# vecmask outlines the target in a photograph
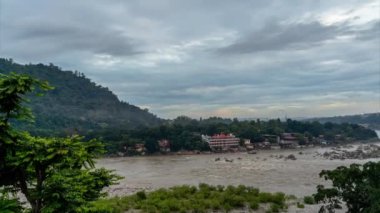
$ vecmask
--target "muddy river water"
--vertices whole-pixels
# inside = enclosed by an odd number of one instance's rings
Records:
[[[274,150],[260,151],[256,154],[239,153],[198,155],[149,156],[145,157],[132,157],[99,159],[96,165],[116,170],[116,173],[124,177],[118,185],[112,186],[109,190],[111,196],[116,195],[129,194],[141,189],[149,190],[158,188],[184,184],[195,185],[202,183],[227,185],[231,184],[235,185],[242,184],[256,187],[263,191],[274,192],[280,191],[289,194],[293,194],[299,197],[315,193],[317,184],[327,183],[318,176],[319,172],[324,169],[333,169],[341,165],[348,165],[352,163],[363,163],[370,160],[375,161],[379,159],[353,160],[330,160],[316,154],[331,150],[331,148],[309,148],[305,149],[283,150]],[[287,156],[293,154],[298,160],[285,160],[284,158],[278,159],[280,155]],[[233,162],[226,162],[225,157],[227,159]],[[216,161],[217,157],[221,160]]]

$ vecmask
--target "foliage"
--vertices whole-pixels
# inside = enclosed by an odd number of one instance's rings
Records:
[[[161,189],[148,193],[142,191],[130,196],[111,198],[92,202],[92,206],[88,207],[85,211],[94,213],[99,212],[123,212],[129,209],[139,209],[145,212],[206,212],[212,210],[222,211],[220,210],[228,211],[235,209],[249,208],[253,210],[257,210],[261,203],[267,203],[270,205],[269,212],[278,212],[286,208],[285,200],[285,195],[282,193],[260,193],[258,189],[241,185],[237,186],[229,186],[225,187],[219,186],[213,186],[205,184],[200,184],[198,187],[185,185],[181,186],[177,186],[167,189]]]
[[[301,208],[301,209],[305,208],[305,205],[301,203],[297,202],[297,208]]]
[[[25,120],[30,120],[32,117],[31,111],[20,104],[25,100],[25,94],[33,91],[37,87],[41,89],[50,89],[49,85],[45,82],[39,81],[28,76],[12,73],[9,75],[0,75],[0,186],[5,185],[9,185],[15,181],[14,177],[20,172],[15,168],[10,165],[7,156],[15,155],[15,144],[18,138],[18,133],[12,129],[9,121],[12,119]]]
[[[150,126],[159,124],[162,121],[154,115],[138,107],[119,100],[108,88],[97,85],[78,71],[64,71],[60,68],[51,64],[47,65],[41,64],[30,64],[22,65],[15,63],[10,59],[0,59],[0,73],[7,74],[13,72],[30,75],[35,78],[47,81],[56,88],[48,92],[42,97],[27,96],[31,101],[28,105],[32,110],[36,117],[35,122],[31,123],[24,123],[16,122],[17,126],[32,133],[33,135],[44,136],[64,136],[74,134],[79,134],[83,135],[89,132],[107,128],[119,128],[128,129],[140,126]]]
[[[149,153],[158,152],[158,140],[165,139],[169,139],[171,151],[186,150],[196,150],[205,151],[209,150],[208,144],[201,140],[201,134],[211,135],[217,133],[234,133],[237,137],[250,139],[254,143],[263,141],[265,135],[279,135],[285,132],[290,132],[295,133],[301,144],[305,144],[307,140],[310,142],[314,136],[316,138],[322,135],[332,143],[342,143],[355,140],[365,140],[377,137],[376,133],[370,130],[356,124],[338,124],[328,123],[322,124],[318,122],[302,122],[289,119],[285,122],[275,119],[267,121],[256,120],[248,121],[242,121],[212,117],[212,118],[198,120],[189,118],[184,116],[180,116],[172,121],[156,127],[148,127],[129,130],[118,130],[112,129],[89,133],[86,138],[97,138],[101,137],[106,143],[106,148],[108,153],[125,152],[124,147],[132,147],[137,143],[144,143]],[[335,135],[340,135],[340,138],[336,138]]]
[[[369,126],[370,128],[375,129],[380,129],[380,113],[378,112],[376,113],[371,113],[356,115],[336,116],[332,117],[316,118],[311,119],[311,120],[318,121],[324,123],[328,122],[339,123],[346,123],[361,124],[365,124]]]
[[[93,159],[101,153],[101,143],[93,140],[86,142],[82,142],[81,137],[75,136],[68,138],[36,138],[26,134],[25,133],[16,146],[16,150],[15,155],[8,158],[12,166],[25,169],[24,177],[20,177],[20,181],[24,181],[31,184],[27,187],[20,184],[15,184],[14,187],[20,189],[34,208],[39,208],[44,212],[70,212],[74,211],[79,207],[102,196],[101,190],[105,187],[109,186],[116,181],[119,177],[104,169],[94,169],[94,163]]]
[[[312,196],[305,196],[303,200],[305,204],[307,204],[311,205],[315,203],[314,197]]]
[[[342,207],[342,200],[346,203],[349,213],[357,213],[361,212],[370,213],[380,212],[380,162],[368,162],[363,165],[352,164],[348,167],[342,166],[334,170],[323,170],[319,175],[327,180],[332,180],[332,188],[326,188],[322,185],[317,186],[318,192],[314,195],[315,201],[327,204],[321,208],[321,212],[333,211],[333,209]]]
[[[51,138],[33,137],[28,133],[15,130],[9,121],[11,119],[16,119],[31,118],[30,110],[22,105],[26,94],[34,90],[36,86],[42,90],[51,88],[48,84],[25,75],[15,74],[2,75],[0,79],[0,172],[0,185],[15,192],[22,192],[32,208],[32,212],[36,213],[43,212],[74,212],[86,205],[88,201],[93,201],[102,196],[101,189],[114,183],[120,178],[110,171],[103,169],[94,169],[94,158],[103,153],[103,146],[99,141],[95,140],[84,142],[82,137],[74,136],[63,138]]]
[[[0,192],[0,212],[3,213],[15,213],[22,212],[23,209],[21,204],[17,199],[11,198],[6,193],[2,192]]]

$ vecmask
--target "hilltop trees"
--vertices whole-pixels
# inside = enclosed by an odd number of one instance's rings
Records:
[[[52,64],[48,65],[40,64],[31,64],[23,65],[15,63],[12,60],[0,58],[0,73],[6,74],[13,72],[30,75],[35,78],[48,81],[56,89],[47,91],[43,97],[27,96],[32,101],[26,104],[33,110],[34,115],[36,115],[35,122],[31,123],[16,122],[17,127],[21,128],[30,132],[31,134],[41,136],[63,136],[70,135],[75,133],[84,135],[92,131],[98,131],[107,128],[114,128],[131,129],[140,126],[152,126],[160,124],[162,120],[158,118],[154,115],[136,106],[119,100],[117,96],[107,88],[96,84],[88,78],[82,73],[78,72],[66,71]]]
[[[47,90],[51,88],[48,84],[25,75],[13,74],[0,76],[0,186],[4,191],[1,193],[15,192],[19,192],[23,193],[30,205],[33,213],[48,212],[72,212],[77,211],[85,206],[88,201],[92,201],[102,196],[101,189],[114,183],[120,178],[107,169],[94,169],[94,158],[102,153],[102,146],[100,142],[93,140],[87,142],[83,142],[81,137],[77,136],[73,136],[65,138],[44,138],[31,136],[26,132],[17,131],[10,123],[11,120],[24,120],[33,118],[30,110],[22,105],[26,94],[35,91]],[[14,209],[19,209],[11,199],[8,203],[12,204]],[[1,202],[7,202],[3,196]]]

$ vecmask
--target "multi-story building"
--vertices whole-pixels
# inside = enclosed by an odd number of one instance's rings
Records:
[[[281,139],[280,144],[281,148],[293,148],[297,146],[298,146],[299,142],[298,138],[297,138],[295,133],[284,133],[281,135]]]
[[[169,152],[171,151],[170,146],[170,142],[166,139],[162,139],[158,141],[158,144],[161,152]]]
[[[238,148],[240,139],[236,137],[232,134],[226,134],[220,133],[222,134],[217,134],[212,136],[204,135],[202,135],[202,139],[208,143],[211,149],[212,150],[217,151],[215,150],[220,150],[225,151],[234,148]]]

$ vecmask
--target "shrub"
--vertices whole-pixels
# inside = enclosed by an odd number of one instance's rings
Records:
[[[287,195],[285,198],[285,199],[290,200],[295,200],[298,198],[294,195]]]
[[[227,212],[231,211],[232,209],[231,205],[230,205],[227,203],[226,203],[223,205],[223,209]]]
[[[285,202],[285,194],[280,192],[278,192],[276,193],[271,196],[271,200],[270,201],[281,206],[283,206],[283,205]]]
[[[146,195],[145,191],[138,191],[136,194],[137,198],[140,200],[145,200],[147,198]]]
[[[77,211],[80,211],[78,212],[95,213],[119,213],[124,212],[124,211],[129,209],[127,203],[121,203],[119,198],[113,198],[109,199],[102,199],[92,202],[85,207],[84,207]]]
[[[245,203],[245,201],[244,197],[240,196],[231,193],[225,192],[221,200],[223,204],[224,203],[228,204],[232,207],[243,207]]]
[[[305,196],[304,199],[304,203],[307,204],[311,205],[315,203],[314,198],[311,196]]]
[[[254,200],[249,203],[249,207],[254,210],[257,210],[259,207],[259,201],[258,200]]]
[[[268,211],[272,213],[276,213],[281,212],[279,211],[283,208],[277,204],[273,203],[270,205],[270,210]]]
[[[22,212],[22,207],[20,202],[16,199],[12,199],[7,196],[3,195],[0,194],[0,212],[5,213],[11,213],[18,212]]]
[[[147,212],[150,213],[154,213],[158,212],[157,208],[153,205],[148,205],[143,209]]]
[[[210,207],[214,210],[218,210],[222,208],[221,202],[218,202],[220,201],[216,199],[212,199],[210,202],[211,206]]]
[[[251,187],[248,187],[247,190],[247,194],[250,196],[258,196],[260,191],[259,190],[259,189]]]
[[[258,198],[259,196],[259,201],[262,203],[267,203],[271,201],[271,193],[264,192],[260,192]]]
[[[305,208],[304,204],[297,202],[297,208],[303,208],[301,209]]]
[[[219,192],[223,192],[225,187],[222,185],[217,185],[217,189]]]
[[[183,186],[178,186],[167,189],[159,189],[155,191],[147,193],[143,191],[138,192],[133,195],[120,198],[113,198],[106,200],[94,201],[95,210],[91,213],[114,213],[125,212],[125,208],[138,209],[144,212],[207,212],[211,210],[223,211],[223,210],[227,212],[237,208],[243,208],[247,206],[253,210],[259,209],[261,203],[267,203],[271,206],[269,210],[271,212],[277,212],[285,208],[286,195],[282,193],[271,193],[259,192],[259,190],[255,188],[242,186],[229,186],[225,187],[221,186],[212,186],[205,184],[200,184],[199,188],[185,185]],[[114,207],[115,211],[109,211]],[[103,202],[110,201],[107,203]]]

